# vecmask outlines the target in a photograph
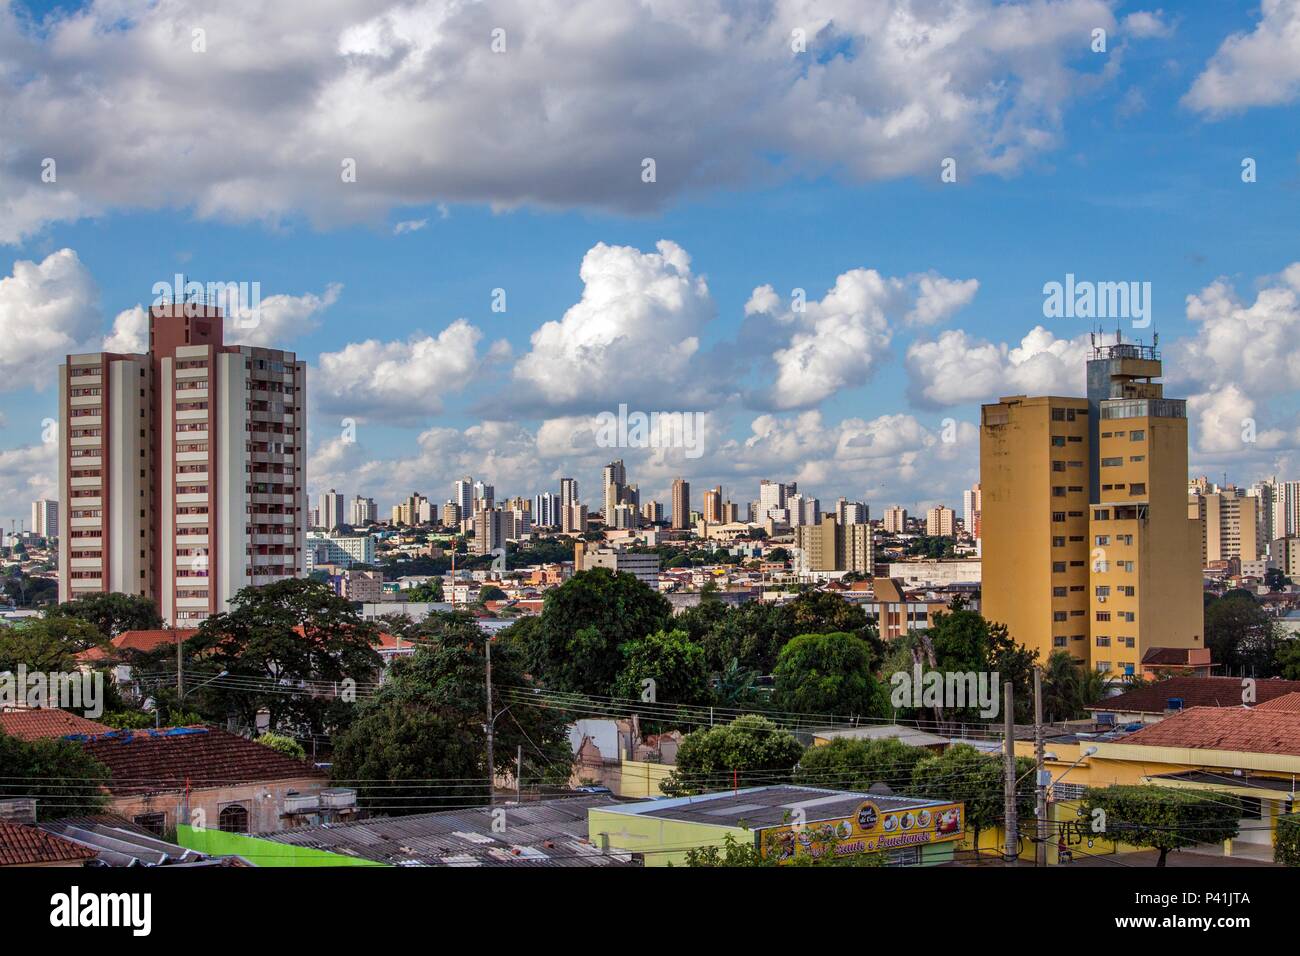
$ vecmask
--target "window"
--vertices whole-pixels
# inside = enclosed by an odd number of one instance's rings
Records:
[[[1066,570],[1066,562],[1053,562],[1053,573],[1064,573]]]
[[[1108,636],[1101,635],[1096,637],[1096,647],[1110,647],[1110,637]]]
[[[1145,455],[1138,455],[1136,456],[1130,456],[1129,459],[1130,463],[1140,463],[1145,461]]]
[[[1052,547],[1064,547],[1066,543],[1065,537],[1061,536],[1055,536],[1052,540]]]
[[[132,819],[135,824],[149,831],[159,837],[164,837],[166,830],[166,814],[160,812],[135,815]]]
[[[1106,585],[1100,585],[1095,588],[1096,597],[1109,597],[1110,593],[1110,586]]]
[[[1053,597],[1066,597],[1068,592],[1066,587],[1062,586],[1053,587]]]
[[[249,814],[247,808],[240,804],[231,804],[221,809],[219,816],[219,829],[224,832],[239,833],[249,833]]]
[[[1064,472],[1066,469],[1066,462],[1057,460],[1052,462],[1052,472]]]
[[[1067,612],[1063,611],[1055,611],[1053,614],[1053,620],[1057,622],[1062,622],[1068,620]]]
[[[1129,488],[1131,495],[1146,495],[1146,483],[1132,483]]]
[[[1052,512],[1052,522],[1064,522],[1066,519],[1066,512]]]
[[[1051,439],[1051,445],[1055,447],[1064,447],[1066,443],[1065,437],[1061,436],[1053,436]]]
[[[1105,535],[1097,535],[1095,538],[1095,542],[1097,546],[1107,546],[1110,542],[1109,536]]]
[[[1053,497],[1064,497],[1066,494],[1066,488],[1063,486],[1054,486],[1052,489],[1052,493]]]
[[[1110,517],[1110,513],[1109,509],[1096,509],[1094,512],[1094,520],[1109,520]]]
[[[1064,636],[1053,636],[1053,647],[1066,647],[1068,644],[1068,638]]]
[[[1109,457],[1101,459],[1101,467],[1112,467],[1121,466],[1123,463],[1123,457]]]
[[[1129,433],[1130,441],[1145,441],[1145,430],[1134,430]],[[1124,433],[1116,433],[1121,436]]]
[[[1111,613],[1108,611],[1097,611],[1095,619],[1099,622],[1109,622],[1111,619]]]

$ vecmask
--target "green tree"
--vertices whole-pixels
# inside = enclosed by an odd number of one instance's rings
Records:
[[[406,592],[407,600],[411,602],[426,602],[439,603],[445,601],[442,581],[438,578],[430,578],[429,580],[409,588]]]
[[[1013,683],[1016,706],[1016,719],[1021,722],[1032,721],[1032,675],[1038,654],[1013,641],[1004,624],[989,622],[978,612],[963,608],[935,613],[928,629],[922,632],[910,632],[903,640],[907,648],[928,645],[934,655],[934,669],[946,673],[998,674],[998,687],[1009,680]],[[949,709],[944,713],[948,719],[975,722],[983,720],[976,705],[959,709]],[[928,653],[920,653],[924,670],[931,670]]]
[[[774,673],[774,703],[779,709],[794,713],[844,716],[883,717],[889,713],[888,694],[872,673],[872,648],[866,641],[852,634],[839,632],[826,634],[804,634],[795,637],[782,648]]]
[[[480,589],[479,596],[479,602],[484,603],[491,601],[497,601],[506,600],[507,596],[506,592],[497,586],[489,585],[485,585]]]
[[[111,639],[126,631],[156,629],[163,627],[163,622],[153,601],[145,597],[115,592],[90,594],[55,606],[48,614],[53,617],[72,617],[87,621],[95,626],[96,630],[106,638]]]
[[[804,751],[794,775],[794,783],[805,786],[864,791],[881,782],[896,791],[909,791],[915,766],[931,755],[923,748],[911,746],[893,738],[870,740],[838,738],[826,745],[811,747]]]
[[[928,757],[917,764],[912,777],[912,793],[935,799],[964,803],[965,807],[965,826],[972,834],[972,846],[978,848],[980,833],[1003,824],[1005,808],[1005,775],[1003,758],[982,753],[970,745],[958,744],[937,755]],[[1035,804],[1034,762],[1027,758],[1016,758],[1018,820],[1033,820]]]
[[[703,649],[690,641],[685,631],[657,631],[643,639],[626,642],[621,648],[624,664],[611,690],[611,696],[627,699],[645,699],[646,690],[653,688],[652,703],[661,701],[667,704],[708,704],[712,699],[710,676]]]
[[[1211,650],[1213,659],[1220,664],[1225,674],[1264,677],[1276,676],[1275,671],[1277,653],[1282,641],[1276,622],[1248,591],[1228,591],[1224,597],[1211,601],[1205,608],[1205,646]]]
[[[0,781],[0,799],[18,797],[36,799],[38,819],[43,820],[99,812],[107,803],[107,794],[99,789],[111,779],[108,769],[74,742],[61,739],[44,739],[28,742],[0,732],[0,768],[4,768]]]
[[[1044,672],[1042,683],[1044,716],[1049,720],[1069,720],[1087,718],[1088,706],[1101,700],[1105,693],[1105,676],[1094,669],[1076,664],[1067,650],[1056,650],[1049,656]]]
[[[293,758],[305,761],[307,757],[304,747],[293,737],[265,732],[256,738],[256,742]]]
[[[660,785],[662,792],[674,796],[684,796],[732,786],[761,786],[789,781],[791,773],[804,751],[793,735],[766,718],[753,714],[741,716],[728,724],[697,730],[684,737],[679,748],[675,768]]]
[[[92,648],[110,649],[110,645],[93,623],[76,617],[52,616],[25,620],[8,627],[0,627],[0,671],[15,669],[21,664],[31,671],[70,672],[78,667],[77,655]]]
[[[1279,677],[1290,680],[1300,680],[1300,639],[1293,638],[1280,643],[1275,654],[1274,668]]]
[[[1277,818],[1275,842],[1275,862],[1291,867],[1300,867],[1300,813],[1293,812],[1285,814],[1280,814]]]
[[[1146,785],[1116,785],[1111,787],[1088,788],[1079,809],[1084,818],[1098,821],[1106,838],[1133,846],[1160,850],[1157,866],[1164,867],[1170,851],[1208,843],[1219,843],[1237,836],[1242,809],[1240,800],[1232,795],[1212,791],[1168,788]]]
[[[546,594],[539,627],[523,631],[529,670],[547,689],[595,695],[607,695],[622,665],[621,645],[668,627],[672,615],[669,601],[631,574],[616,574],[605,567],[580,572]]]
[[[379,627],[361,618],[353,605],[326,586],[306,579],[287,579],[260,587],[241,588],[230,602],[230,610],[204,620],[195,636],[185,643],[192,687],[224,670],[229,677],[187,695],[186,704],[218,717],[234,712],[247,727],[256,726],[259,714],[266,713],[271,731],[287,729],[309,733],[325,733],[344,725],[353,715],[353,700],[348,699],[348,688],[375,681],[382,660],[372,645],[378,642]],[[285,693],[300,682],[338,693]]]
[[[434,809],[443,796],[457,796],[460,805],[486,803],[485,670],[486,635],[462,615],[446,615],[440,624],[442,637],[421,647],[412,655],[393,662],[379,691],[360,705],[357,718],[336,742],[333,772],[336,782],[358,788],[371,808],[397,806],[393,793],[409,798],[412,811]],[[511,642],[493,641],[493,699],[496,774],[513,775],[518,748],[522,747],[524,780],[560,786],[568,780],[571,758],[564,713],[532,701],[533,685],[525,673],[521,651]],[[465,785],[445,789],[441,781],[463,781]]]

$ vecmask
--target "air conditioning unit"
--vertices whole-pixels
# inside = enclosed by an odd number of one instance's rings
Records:
[[[1098,599],[1098,603],[1106,603],[1107,599],[1105,596],[1099,596]]]

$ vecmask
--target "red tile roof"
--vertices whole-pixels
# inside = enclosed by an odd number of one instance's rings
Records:
[[[1202,706],[1215,707],[1234,707],[1243,705],[1243,678],[1214,676],[1209,677],[1177,676],[1166,680],[1152,682],[1114,697],[1106,698],[1091,705],[1092,711],[1152,713],[1162,713],[1167,709],[1169,699],[1180,698],[1185,708]],[[1275,679],[1258,679],[1254,683],[1256,702],[1260,703],[1300,690],[1300,682]]]
[[[1256,706],[1256,710],[1275,711],[1293,711],[1300,712],[1300,692],[1293,692],[1267,701]]]
[[[0,732],[25,741],[61,737],[73,734],[99,734],[108,732],[113,728],[59,709],[40,708],[0,713]]]
[[[1262,754],[1300,755],[1300,712],[1241,707],[1194,707],[1147,726],[1114,742],[1118,745],[1134,745],[1196,749],[1207,749]]]
[[[194,788],[308,777],[325,779],[326,775],[307,764],[256,742],[215,728],[188,727],[114,732],[91,738],[83,742],[84,749],[108,768],[111,778],[108,789],[115,795],[133,794]]]
[[[130,652],[148,653],[161,646],[174,644],[179,636],[180,641],[187,641],[198,633],[197,629],[187,629],[179,628],[174,630],[166,629],[128,630],[111,640],[112,651],[99,648],[93,648],[78,655],[79,659],[85,661],[95,661],[121,658]]]
[[[0,823],[0,867],[32,865],[90,860],[98,856],[95,851],[69,840],[48,833],[36,827],[20,824]]]

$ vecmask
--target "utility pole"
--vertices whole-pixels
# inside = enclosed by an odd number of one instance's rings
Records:
[[[173,626],[170,630],[176,647],[177,686],[178,710],[180,710],[180,702],[184,695],[183,679],[182,648],[177,629]]]
[[[1004,819],[1005,839],[1003,858],[1005,864],[1014,863],[1018,856],[1016,851],[1018,834],[1016,798],[1016,786],[1015,735],[1013,685],[1007,680],[1004,684],[1004,772],[1005,776],[1004,789]]]
[[[522,780],[522,745],[517,745],[516,775],[516,803],[520,805],[521,801]]]
[[[494,720],[492,696],[491,651],[492,635],[488,634],[485,641],[486,662],[486,747],[489,807],[494,804]]]
[[[1035,755],[1037,836],[1035,860],[1037,866],[1047,866],[1048,821],[1047,816],[1047,789],[1044,779],[1044,763],[1045,755],[1042,704],[1042,670],[1035,666],[1034,675]]]

